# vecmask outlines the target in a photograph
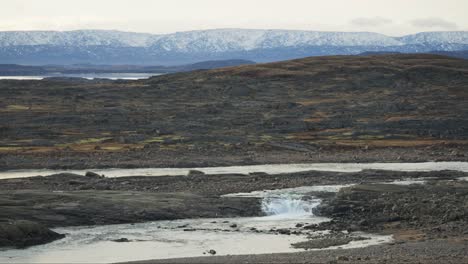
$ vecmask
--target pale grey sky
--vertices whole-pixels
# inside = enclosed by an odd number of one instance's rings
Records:
[[[424,31],[455,30],[468,30],[468,0],[0,0],[0,30],[62,30],[85,29],[113,29],[129,31],[156,33],[168,33],[179,31],[218,28],[299,29],[304,30],[341,31],[370,31],[393,35],[400,35]]]

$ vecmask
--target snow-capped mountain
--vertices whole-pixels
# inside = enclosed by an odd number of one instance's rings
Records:
[[[67,31],[63,32],[53,31],[8,31],[0,32],[0,47],[19,46],[49,45],[54,46],[115,46],[138,47],[147,46],[154,35],[150,34],[115,31],[95,30],[78,30],[76,31]]]
[[[327,32],[280,30],[219,29],[212,30],[181,32],[164,35],[157,35],[115,31],[93,30],[84,30],[60,32],[52,31],[22,31],[0,32],[0,47],[15,46],[49,45],[56,46],[99,46],[144,47],[156,46],[167,51],[197,52],[204,51],[222,52],[236,50],[251,50],[259,48],[270,48],[315,45],[350,46],[375,45],[381,46],[402,45],[400,41],[381,34],[366,32]]]
[[[295,58],[308,56],[325,55],[357,54],[369,51],[416,52],[468,50],[468,32],[464,31],[454,32],[426,32],[400,37],[393,37],[371,32],[329,32],[286,30],[223,29],[192,31],[161,35],[115,31],[95,30],[84,30],[60,32],[52,31],[14,31],[0,32],[0,63],[45,64],[97,63],[102,64],[182,64],[205,60],[228,59],[239,59],[254,60],[262,62]]]
[[[396,39],[406,44],[468,44],[468,31],[452,31],[450,32],[424,32],[411,35],[404,36]]]
[[[324,45],[335,46],[373,46],[371,45],[385,46],[402,45],[403,43],[390,37],[381,34],[365,32],[360,33],[344,32],[327,32],[305,31],[279,30],[250,30],[221,29],[217,30],[194,31],[176,33],[161,36],[154,41],[151,46],[160,48],[167,51],[188,52],[210,52],[243,51],[258,49],[266,49],[287,47],[310,46],[320,46]]]

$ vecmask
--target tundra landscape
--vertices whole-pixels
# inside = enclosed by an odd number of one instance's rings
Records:
[[[4,171],[41,168],[53,170],[124,168],[194,168],[239,165],[341,162],[350,163],[395,162],[395,167],[405,162],[467,162],[468,92],[468,62],[461,59],[422,54],[418,55],[392,55],[315,57],[275,63],[240,66],[158,76],[145,80],[123,81],[49,78],[42,80],[6,80],[1,82],[2,108],[1,166]],[[82,175],[65,172],[46,177],[1,179],[2,221],[2,245],[22,247],[60,239],[64,236],[47,228],[136,223],[152,221],[205,218],[229,218],[234,223],[237,217],[260,217],[266,214],[261,197],[233,197],[225,195],[255,191],[329,185],[350,185],[335,193],[311,191],[304,196],[322,199],[321,204],[312,211],[314,215],[332,218],[331,222],[307,225],[302,218],[290,228],[254,229],[249,231],[284,236],[310,236],[313,231],[332,230],[320,238],[294,244],[299,248],[325,248],[347,244],[363,237],[342,234],[343,230],[393,235],[395,241],[381,246],[346,251],[294,253],[290,255],[245,257],[246,261],[295,261],[317,256],[322,262],[339,258],[374,263],[388,258],[417,260],[421,258],[420,247],[434,249],[433,254],[444,254],[444,261],[458,263],[465,260],[468,182],[461,180],[468,177],[465,163],[459,171],[422,171],[416,172],[372,170],[353,172],[333,172],[307,171],[287,173],[209,174],[194,169],[186,176],[107,177],[91,172]],[[245,259],[230,257],[187,261],[237,262]],[[422,179],[426,184],[401,185],[393,182]],[[195,233],[198,227],[182,224],[173,228]],[[435,256],[424,256],[428,263]],[[236,224],[231,225],[232,232],[236,232]]]
[[[155,167],[197,167],[279,163],[325,162],[434,161],[467,160],[465,154],[468,147],[468,107],[466,103],[468,78],[468,61],[435,55],[379,55],[375,56],[354,56],[314,57],[290,61],[157,76],[146,80],[129,81],[48,79],[40,81],[26,81],[6,80],[1,82],[1,161],[0,166],[4,169],[46,168],[65,169]]]
[[[457,0],[395,0],[390,3],[383,0],[291,0],[223,1],[201,0],[38,1],[24,0],[2,3],[0,27],[0,263],[325,263],[332,264],[355,263],[442,263],[453,264],[468,263],[468,20],[465,12],[468,5]]]

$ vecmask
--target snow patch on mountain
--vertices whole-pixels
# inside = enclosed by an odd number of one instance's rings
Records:
[[[457,32],[428,32],[400,37],[392,37],[381,34],[369,32],[332,32],[285,30],[229,29],[206,30],[181,32],[163,35],[155,35],[151,34],[100,30],[83,30],[59,32],[55,31],[12,31],[0,32],[0,47],[45,45],[56,46],[84,47],[91,46],[130,47],[142,47],[169,52],[219,52],[246,51],[258,49],[269,49],[289,47],[323,46],[342,47],[371,46],[386,47],[413,44],[429,44],[433,45],[448,44],[468,44],[468,32],[461,31]]]
[[[360,32],[356,33],[348,32],[327,32],[305,31],[281,30],[260,30],[238,29],[219,29],[213,30],[182,32],[162,36],[151,45],[154,47],[158,47],[166,51],[189,52],[194,52],[207,51],[214,52],[237,51],[245,51],[257,49],[267,49],[283,47],[316,46],[328,45],[331,46],[392,46],[404,44],[399,41],[381,34],[366,32]]]
[[[0,47],[17,46],[31,46],[40,45],[63,46],[117,46],[140,47],[149,45],[154,36],[151,34],[115,31],[97,30],[78,30],[76,31],[67,31],[63,32],[53,31],[8,31],[0,32]]]
[[[406,44],[430,44],[434,45],[439,44],[468,44],[468,31],[452,31],[450,32],[424,32],[411,35],[404,36],[397,39]]]

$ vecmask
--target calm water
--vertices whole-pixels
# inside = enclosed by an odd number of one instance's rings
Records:
[[[346,172],[358,172],[367,169],[405,171],[432,171],[451,170],[468,172],[468,162],[426,162],[424,163],[328,163],[294,164],[276,164],[260,165],[238,166],[216,167],[192,168],[153,168],[131,169],[100,169],[74,170],[44,170],[40,169],[34,170],[17,170],[0,172],[0,179],[29,177],[41,175],[44,176],[64,172],[68,172],[83,175],[88,171],[92,171],[110,177],[141,176],[174,176],[187,175],[190,170],[197,170],[202,171],[207,174],[246,174],[256,172],[263,172],[271,174],[290,173],[309,171],[323,171]]]
[[[61,74],[57,75],[39,76],[0,76],[0,80],[10,79],[11,80],[41,80],[48,77],[72,77],[90,79],[88,80],[97,79],[107,79],[116,80],[120,79],[125,80],[131,80],[146,79],[155,76],[162,75],[159,73],[106,73],[98,74],[94,73],[92,74]]]

